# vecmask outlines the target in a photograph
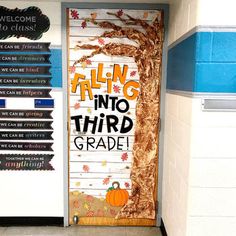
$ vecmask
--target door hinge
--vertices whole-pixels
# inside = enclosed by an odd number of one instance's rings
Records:
[[[161,118],[158,119],[158,124],[159,132],[161,132]]]
[[[159,205],[157,199],[155,202],[155,209],[157,213],[158,211],[158,207]]]

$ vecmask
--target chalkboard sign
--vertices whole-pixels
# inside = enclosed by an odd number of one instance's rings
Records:
[[[45,15],[43,15],[41,10],[38,8],[33,6],[25,9],[19,9],[17,8],[13,9],[9,9],[5,7],[1,6],[0,7],[0,39],[5,39],[13,36],[18,38],[23,37],[25,37],[32,40],[36,40],[40,38],[41,38],[43,33],[48,31],[50,24],[49,18]]]
[[[47,154],[42,155],[38,154],[0,154],[0,170],[49,170],[54,170],[54,169],[50,163],[50,162],[53,157],[53,155]]]

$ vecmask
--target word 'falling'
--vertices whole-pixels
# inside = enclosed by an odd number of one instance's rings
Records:
[[[139,93],[138,88],[139,90],[139,83],[136,81],[131,80],[126,82],[126,79],[128,70],[128,66],[124,65],[122,71],[120,65],[116,64],[114,65],[113,69],[113,73],[108,72],[106,73],[106,77],[103,76],[103,63],[99,63],[98,66],[97,70],[92,68],[91,73],[91,78],[90,80],[86,80],[86,76],[82,74],[78,73],[75,73],[73,80],[71,82],[72,87],[71,90],[72,93],[76,93],[78,85],[79,87],[80,85],[80,91],[81,101],[85,101],[86,94],[86,90],[91,101],[93,98],[93,94],[92,89],[100,89],[102,84],[106,83],[107,85],[107,93],[111,95],[112,89],[112,83],[115,82],[119,81],[123,85],[123,93],[125,98],[129,100],[135,100],[137,97]]]

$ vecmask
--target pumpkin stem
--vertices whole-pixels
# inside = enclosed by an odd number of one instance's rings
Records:
[[[120,183],[118,181],[114,181],[112,184],[113,188],[115,189],[120,189]],[[117,184],[117,187],[115,188],[114,185]]]

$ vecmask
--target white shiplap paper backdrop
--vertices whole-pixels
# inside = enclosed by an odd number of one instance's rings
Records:
[[[136,100],[129,100],[130,110],[126,113],[120,113],[117,111],[112,111],[111,108],[94,110],[94,103],[87,95],[85,101],[80,101],[80,90],[78,86],[76,93],[72,93],[70,88],[69,101],[69,108],[70,116],[80,115],[93,117],[102,113],[106,115],[110,114],[115,115],[119,118],[119,127],[120,126],[124,115],[130,117],[134,123],[133,129],[128,133],[122,134],[118,132],[113,132],[108,134],[106,127],[106,122],[104,122],[104,132],[92,134],[90,131],[84,134],[76,132],[74,119],[70,121],[70,191],[78,191],[100,198],[106,196],[106,190],[110,187],[113,181],[119,181],[122,188],[126,189],[130,192],[131,186],[130,173],[132,162],[132,147],[134,139],[135,119],[135,108]],[[86,44],[103,46],[103,44],[114,43],[130,44],[135,46],[137,43],[126,38],[98,38],[92,41],[90,39],[97,37],[106,31],[111,31],[111,29],[104,29],[89,22],[86,22],[86,26],[82,27],[85,18],[90,18],[95,16],[97,22],[108,21],[124,27],[123,23],[114,16],[106,14],[109,12],[117,13],[118,9],[69,9],[68,41],[69,69],[73,66],[74,62],[84,56],[90,55],[93,50],[78,49],[75,45],[81,45]],[[122,70],[123,65],[128,65],[128,71],[126,81],[132,80],[139,81],[139,76],[137,66],[133,58],[118,56],[107,56],[103,54],[99,54],[88,59],[92,62],[85,65],[81,63],[76,65],[75,70],[69,72],[69,85],[76,72],[85,75],[86,79],[90,80],[91,69],[97,69],[99,63],[104,63],[104,68],[103,76],[113,71],[114,64],[119,64]],[[101,147],[96,150],[86,150],[86,147],[81,151],[76,148],[73,140],[78,136],[83,136],[85,140],[81,141],[86,145],[86,137],[93,137],[98,141],[102,136],[106,144],[106,139],[109,135],[115,138],[118,136],[126,137],[121,141],[124,145],[122,150],[113,149],[115,150],[108,151]],[[128,14],[135,18],[141,18],[145,17],[147,21],[151,22],[156,15],[156,11],[150,11],[138,10],[123,10],[123,12]],[[123,85],[118,82],[113,83],[120,87],[120,93],[117,93],[112,89],[110,96],[116,96],[123,99]],[[107,84],[102,84],[101,89],[93,89],[93,95],[98,94],[106,95]],[[133,25],[125,27],[131,27],[143,31],[142,27]],[[72,17],[72,11],[77,13],[79,17]],[[122,159],[122,155],[128,155],[126,160]],[[127,136],[129,140],[129,146],[127,146]]]

